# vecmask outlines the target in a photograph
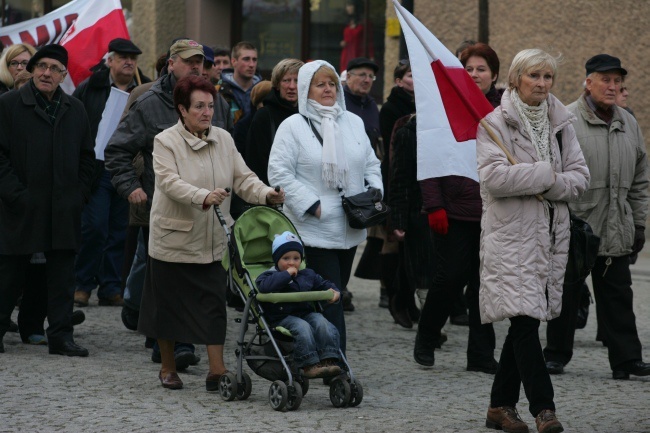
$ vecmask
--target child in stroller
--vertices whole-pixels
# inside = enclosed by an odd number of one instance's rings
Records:
[[[290,331],[294,339],[294,360],[299,368],[303,369],[302,375],[307,378],[319,378],[337,376],[342,372],[338,364],[340,339],[336,327],[319,312],[315,312],[311,302],[293,302],[291,303],[263,303],[268,318],[272,326],[282,326]],[[261,274],[255,282],[261,293],[282,292],[300,292],[324,290],[331,290],[334,296],[329,303],[339,302],[340,292],[333,284],[310,269],[299,270],[304,254],[303,246],[298,237],[288,230],[277,236],[272,245],[272,255],[275,266]]]

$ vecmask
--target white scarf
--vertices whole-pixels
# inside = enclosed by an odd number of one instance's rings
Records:
[[[527,132],[536,151],[540,161],[552,162],[552,155],[550,149],[550,121],[548,113],[548,104],[545,99],[539,106],[530,106],[524,103],[520,98],[516,89],[513,89],[510,94],[512,103],[515,108],[524,127]]]
[[[346,189],[348,182],[348,168],[343,141],[341,137],[338,124],[337,119],[343,111],[337,102],[332,106],[324,106],[311,99],[308,99],[307,110],[307,117],[315,122],[320,124],[321,133],[323,141],[322,160],[322,178],[326,185],[331,188],[339,188]]]

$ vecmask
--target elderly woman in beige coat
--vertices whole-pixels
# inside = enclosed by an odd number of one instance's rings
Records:
[[[559,316],[561,309],[562,287],[567,260],[570,234],[568,202],[577,200],[589,187],[589,172],[571,124],[574,118],[559,100],[549,93],[557,74],[557,59],[540,50],[531,48],[516,55],[509,71],[509,87],[503,95],[500,106],[484,119],[514,159],[513,165],[484,127],[478,127],[477,152],[481,194],[483,205],[480,259],[481,263],[480,310],[482,322],[487,323],[508,319],[511,323],[506,337],[492,388],[486,426],[513,432],[529,432],[528,428],[518,415],[516,407],[522,382],[539,433],[560,432],[564,429],[555,416],[554,391],[545,364],[538,333],[540,321],[547,321]]]
[[[225,234],[212,209],[214,205],[219,206],[229,224],[234,223],[229,213],[230,203],[229,189],[252,204],[276,204],[284,201],[284,192],[268,187],[246,166],[231,137],[225,130],[211,126],[216,92],[214,86],[202,77],[188,76],[178,81],[174,89],[174,104],[180,116],[179,122],[156,136],[154,141],[153,162],[155,177],[155,191],[151,212],[148,260],[138,330],[144,334],[158,339],[162,361],[159,378],[164,388],[181,389],[183,384],[176,372],[174,356],[174,341],[180,341],[207,345],[209,372],[206,379],[206,390],[217,391],[220,377],[226,370],[223,360],[223,348],[226,330],[226,276],[221,260],[226,249]]]

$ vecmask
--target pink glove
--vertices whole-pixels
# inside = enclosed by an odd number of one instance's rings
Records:
[[[449,225],[447,215],[445,209],[440,209],[428,214],[428,219],[429,225],[433,231],[439,234],[447,234]]]

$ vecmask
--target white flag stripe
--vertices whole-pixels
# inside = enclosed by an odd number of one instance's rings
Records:
[[[393,0],[406,42],[413,75],[417,116],[417,153],[418,157],[417,172],[417,180],[453,175],[463,176],[478,181],[476,161],[476,141],[457,142],[453,135],[431,65],[430,55],[409,26],[409,21],[417,28],[420,36],[429,47],[431,52],[447,67],[462,67],[460,61],[423,25],[397,2]],[[410,21],[405,20],[406,15]]]

